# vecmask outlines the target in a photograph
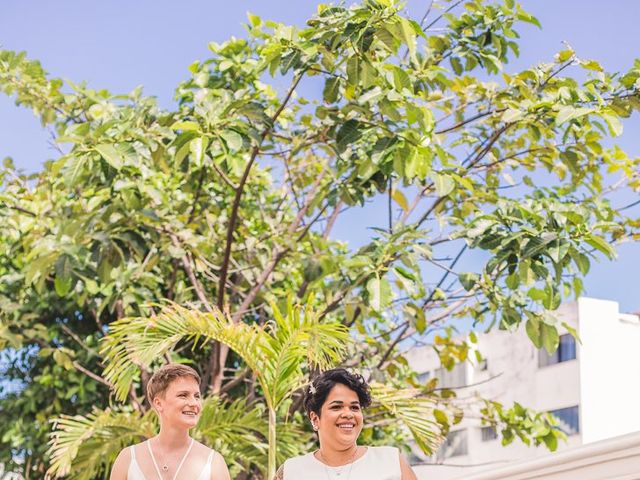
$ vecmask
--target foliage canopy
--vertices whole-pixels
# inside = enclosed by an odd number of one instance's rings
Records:
[[[593,259],[613,257],[616,242],[639,238],[638,211],[609,200],[613,190],[628,199],[640,190],[639,161],[607,141],[621,133],[624,119],[640,107],[640,59],[625,73],[606,73],[596,61],[580,59],[571,49],[560,51],[551,62],[508,73],[508,60],[518,53],[518,23],[538,21],[512,0],[494,3],[477,0],[437,4],[421,22],[408,17],[394,0],[367,0],[352,6],[322,6],[302,30],[249,15],[246,38],[210,45],[211,58],[190,65],[191,77],[176,87],[176,109],[163,110],[139,89],[125,96],[48,78],[40,64],[17,52],[0,50],[0,88],[54,129],[60,154],[33,177],[22,175],[7,159],[0,174],[0,349],[4,349],[4,377],[20,384],[0,397],[0,463],[42,476],[45,470],[78,478],[99,478],[122,445],[151,434],[155,426],[141,395],[153,367],[166,359],[193,362],[202,373],[209,395],[198,435],[223,452],[239,476],[273,471],[276,457],[264,455],[277,436],[280,459],[306,449],[312,438],[300,412],[300,388],[315,368],[338,362],[370,373],[379,395],[363,440],[372,443],[415,441],[426,454],[461,416],[453,391],[419,383],[398,345],[419,337],[431,341],[446,369],[473,358],[474,335],[457,339],[455,327],[470,318],[478,328],[516,329],[522,324],[534,344],[552,351],[559,342],[554,311],[564,299],[579,295]],[[482,412],[505,436],[555,448],[559,433],[548,416],[487,402]],[[357,251],[330,235],[336,221],[369,201],[382,205],[372,238]],[[484,251],[476,268],[461,268],[465,256]],[[56,418],[56,429],[47,460],[49,421]],[[385,421],[390,411],[403,421],[399,427]]]

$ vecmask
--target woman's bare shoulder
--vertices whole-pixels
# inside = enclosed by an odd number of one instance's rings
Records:
[[[131,460],[131,452],[130,447],[126,447],[120,451],[112,467],[110,475],[110,480],[127,480],[127,474]]]
[[[216,450],[194,439],[194,443],[193,450],[199,454],[204,455],[208,457],[209,455],[213,453],[214,459],[218,457],[222,457],[220,453]]]
[[[230,475],[225,461],[222,455],[216,450],[209,447],[201,442],[195,441],[194,444],[194,449],[200,455],[208,457],[209,455],[213,455],[211,473],[212,479],[221,480],[230,480]]]

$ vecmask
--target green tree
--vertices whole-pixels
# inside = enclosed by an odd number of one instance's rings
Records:
[[[563,299],[579,295],[592,259],[613,257],[616,242],[638,238],[640,222],[634,209],[610,200],[612,191],[627,200],[640,190],[639,162],[608,141],[622,132],[623,120],[640,107],[640,60],[624,73],[609,74],[596,61],[581,59],[572,50],[561,50],[551,62],[508,74],[508,60],[518,53],[518,22],[538,23],[513,0],[496,3],[473,0],[436,5],[421,23],[409,18],[394,0],[367,0],[354,6],[322,6],[301,30],[249,15],[248,37],[210,45],[211,59],[191,65],[191,77],[176,88],[177,109],[162,110],[139,90],[121,96],[48,78],[40,64],[12,51],[0,51],[0,89],[34,112],[55,131],[60,155],[31,178],[19,173],[8,159],[0,175],[0,331],[5,360],[4,377],[20,383],[0,399],[0,461],[31,476],[43,476],[47,466],[48,421],[59,418],[53,445],[54,469],[98,477],[122,443],[150,434],[142,392],[155,363],[169,359],[193,362],[203,374],[213,411],[200,430],[211,441],[223,437],[245,446],[237,466],[246,475],[273,469],[273,456],[260,460],[275,432],[250,421],[234,430],[215,430],[216,421],[233,426],[233,413],[246,408],[252,419],[279,418],[282,429],[304,430],[298,388],[314,361],[273,384],[250,362],[267,361],[263,351],[256,358],[213,328],[222,310],[234,336],[246,331],[275,342],[293,325],[278,321],[277,309],[292,295],[313,314],[318,329],[343,324],[355,341],[347,344],[344,362],[392,389],[378,397],[402,401],[405,426],[394,426],[375,413],[363,435],[367,442],[408,442],[411,436],[427,452],[461,415],[454,392],[419,383],[398,346],[416,336],[432,341],[446,369],[470,359],[474,335],[454,342],[456,327],[469,318],[480,328],[525,329],[537,347],[556,348],[558,322],[552,313]],[[559,435],[548,416],[487,402],[483,414],[510,438],[554,447]],[[370,241],[354,252],[330,234],[336,220],[370,200],[386,205]],[[474,270],[460,268],[462,257],[482,250],[485,261]],[[410,406],[436,407],[430,431]],[[136,339],[159,355],[139,359]],[[100,443],[113,438],[98,457],[83,447]],[[278,444],[304,450],[309,427],[302,441]],[[322,98],[300,96],[321,84]],[[167,318],[165,331],[153,318]],[[118,398],[108,397],[114,381]],[[124,425],[128,435],[112,434]],[[206,326],[190,322],[207,317]]]

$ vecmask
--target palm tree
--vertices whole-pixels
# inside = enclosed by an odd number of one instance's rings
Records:
[[[206,312],[185,308],[175,304],[162,305],[153,317],[126,318],[111,324],[109,335],[105,338],[102,351],[108,363],[104,373],[106,380],[112,384],[116,398],[125,402],[132,382],[137,378],[141,366],[146,367],[172,350],[179,342],[190,341],[195,347],[201,342],[215,340],[230,346],[254,374],[264,399],[264,404],[247,405],[242,399],[229,403],[215,396],[205,399],[202,417],[194,436],[203,438],[233,461],[246,464],[253,463],[263,468],[264,451],[267,451],[266,479],[274,478],[277,462],[298,453],[310,436],[289,422],[277,420],[288,412],[287,400],[307,382],[307,372],[314,369],[324,369],[338,364],[347,351],[351,339],[347,327],[337,322],[321,321],[310,300],[305,306],[295,305],[289,299],[284,315],[275,304],[271,305],[273,320],[264,326],[234,322],[230,317],[218,310]],[[49,474],[59,476],[72,472],[74,479],[89,479],[101,466],[95,456],[83,452],[88,438],[109,443],[102,447],[101,462],[114,457],[116,452],[138,435],[150,436],[154,433],[143,429],[147,416],[139,418],[137,424],[128,417],[131,430],[128,435],[110,436],[105,433],[109,426],[121,425],[117,418],[110,423],[104,420],[112,410],[84,417],[62,418],[57,422],[50,451],[53,461]],[[372,392],[376,402],[372,407],[376,415],[393,416],[406,426],[424,451],[431,453],[440,439],[437,426],[432,420],[433,401],[414,390],[400,390],[379,384],[372,384]],[[265,408],[268,416],[266,433],[262,419]],[[87,470],[86,475],[74,473],[80,465]],[[92,462],[94,466],[92,471],[85,466]],[[283,440],[276,449],[278,435]]]
[[[131,409],[114,410],[110,409],[101,410],[97,409],[87,416],[64,416],[54,420],[54,429],[51,439],[51,447],[49,451],[51,462],[47,477],[60,477],[69,475],[73,480],[91,480],[99,473],[107,470],[120,450],[128,445],[153,436],[157,428],[156,416],[150,411],[141,416]]]
[[[348,329],[342,324],[335,322],[321,322],[310,301],[304,307],[294,304],[289,299],[285,316],[275,304],[271,305],[274,320],[263,327],[254,324],[236,323],[220,311],[205,312],[189,309],[173,304],[163,306],[159,313],[151,318],[141,317],[121,320],[112,324],[103,350],[106,360],[110,362],[105,370],[105,379],[113,384],[118,399],[125,400],[132,381],[136,376],[140,365],[148,365],[169,351],[181,340],[189,340],[197,344],[201,339],[207,341],[214,340],[226,344],[238,354],[255,375],[262,391],[268,414],[268,478],[274,477],[276,465],[277,412],[282,403],[306,383],[305,368],[326,368],[339,362],[346,350],[349,338]]]

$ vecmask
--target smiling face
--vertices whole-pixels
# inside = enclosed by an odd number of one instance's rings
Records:
[[[318,427],[318,432],[321,448],[328,448],[332,450],[341,451],[351,448],[355,445],[363,426],[363,414],[357,393],[339,382],[330,391],[320,410],[320,417],[314,412],[309,413],[312,423]]]
[[[202,406],[199,385],[197,381],[191,377],[179,377],[172,381],[164,392],[154,398],[153,404],[157,411],[163,424],[167,426],[172,426],[183,427],[189,429],[193,427],[197,424]]]

